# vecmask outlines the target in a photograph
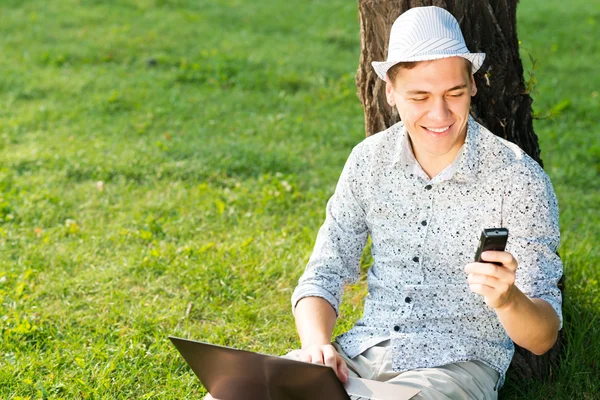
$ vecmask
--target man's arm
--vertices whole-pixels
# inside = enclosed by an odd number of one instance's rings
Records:
[[[297,330],[301,340],[302,348],[306,348],[315,345],[319,345],[330,344],[332,335],[336,320],[336,314],[330,303],[319,297],[305,297],[297,303],[295,311],[295,318]]]
[[[539,165],[532,163],[515,163],[509,175],[511,179],[505,190],[502,216],[503,226],[509,227],[510,233],[506,252],[483,252],[482,259],[490,263],[469,263],[465,268],[471,290],[484,296],[487,304],[494,309],[506,332],[515,343],[538,355],[546,352],[554,345],[561,327],[561,293],[557,286],[562,273],[562,263],[556,252],[560,239],[558,207],[556,197],[550,181]],[[501,265],[491,264],[493,261]]]
[[[292,309],[295,314],[295,307],[299,300],[306,297],[319,297],[328,301],[337,316],[345,285],[355,282],[359,278],[360,270],[360,259],[368,237],[368,228],[366,222],[366,214],[361,201],[363,188],[361,184],[362,178],[367,172],[364,170],[361,146],[357,145],[351,153],[344,167],[339,179],[334,193],[327,203],[325,221],[319,230],[314,248],[307,265],[292,296]]]
[[[362,177],[366,174],[362,146],[358,145],[352,151],[344,167],[334,193],[327,204],[325,221],[319,231],[314,248],[306,268],[292,296],[292,308],[301,342],[300,356],[302,361],[323,364],[332,367],[342,382],[346,381],[348,374],[347,366],[330,343],[345,285],[357,281],[360,271],[360,258],[367,240],[368,230],[365,211],[361,201],[363,197]]]
[[[487,251],[482,254],[482,259],[491,263],[471,263],[464,268],[468,275],[468,282],[471,290],[484,296],[487,304],[496,311],[498,317],[513,342],[537,355],[543,354],[553,346],[557,339],[560,322],[555,310],[548,302],[536,298],[530,299],[515,284],[515,272],[517,268],[517,260],[508,252]],[[492,264],[492,262],[500,263],[501,265]]]
[[[530,299],[517,289],[518,294],[513,302],[502,308],[496,309],[497,315],[513,342],[537,355],[542,355],[552,348],[558,337],[559,325],[560,322],[556,313],[549,303],[541,299]]]
[[[295,309],[295,318],[297,330],[299,334],[302,346],[300,353],[300,360],[303,361],[326,365],[332,367],[341,381],[344,382],[348,379],[348,370],[346,364],[335,350],[331,344],[331,338],[336,320],[336,315],[335,311],[329,302],[319,297],[305,297],[298,302]]]

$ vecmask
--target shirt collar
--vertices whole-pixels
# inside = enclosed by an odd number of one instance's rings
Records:
[[[477,145],[480,134],[480,125],[469,115],[467,126],[467,133],[465,142],[459,151],[454,161],[432,180],[442,180],[452,179],[465,182],[476,179],[477,175],[478,153]],[[428,181],[430,180],[418,163],[411,148],[409,137],[406,128],[402,122],[394,126],[397,130],[398,139],[395,152],[394,163],[402,168],[408,178],[412,175],[419,176]]]

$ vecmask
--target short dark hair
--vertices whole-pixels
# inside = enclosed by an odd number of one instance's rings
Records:
[[[412,62],[401,62],[394,65],[388,69],[387,74],[392,84],[394,83],[398,74],[401,69],[411,69],[415,67],[420,63],[425,62],[430,62],[428,61],[414,61]],[[464,58],[466,71],[469,75],[472,75],[472,65],[470,61]]]

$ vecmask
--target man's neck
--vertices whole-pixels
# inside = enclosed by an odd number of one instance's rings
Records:
[[[423,170],[428,176],[431,179],[438,175],[441,172],[449,165],[451,164],[454,159],[443,160],[435,159],[429,159],[421,157],[416,155],[417,161]]]
[[[415,149],[409,136],[409,143],[412,149],[415,158],[421,167],[423,171],[427,174],[430,179],[434,178],[454,161],[458,155],[460,147],[456,148],[445,154],[440,156],[428,154],[424,152],[415,151]]]

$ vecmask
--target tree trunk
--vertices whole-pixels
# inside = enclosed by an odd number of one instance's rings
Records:
[[[446,9],[456,17],[460,25],[470,52],[483,52],[487,54],[485,63],[475,76],[478,92],[472,101],[471,114],[475,119],[495,134],[517,144],[542,166],[537,136],[533,132],[531,99],[525,85],[517,38],[516,19],[517,0],[358,0],[361,43],[361,54],[356,79],[358,94],[364,108],[366,135],[370,136],[385,129],[399,121],[398,111],[388,105],[385,95],[385,83],[377,77],[370,62],[386,60],[390,28],[396,18],[411,7],[435,5]],[[537,356],[517,346],[508,374],[514,380],[532,379],[549,380],[559,360],[561,345],[565,338],[563,329],[559,339],[553,348],[543,356]],[[559,285],[563,292],[563,279]]]

